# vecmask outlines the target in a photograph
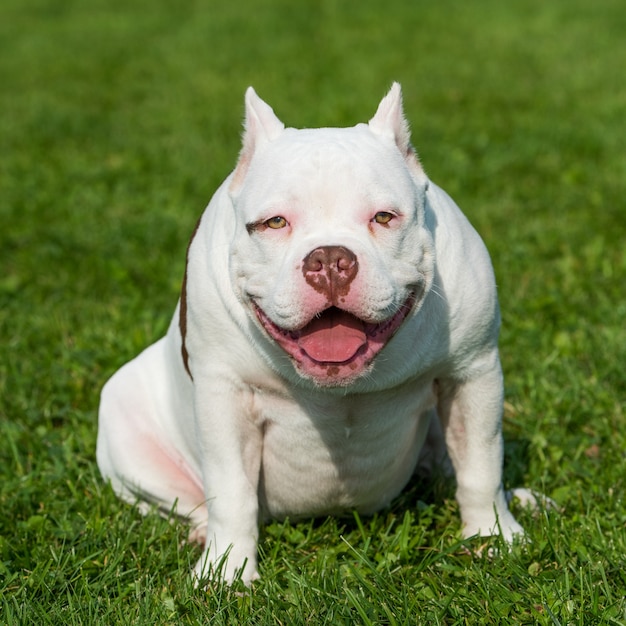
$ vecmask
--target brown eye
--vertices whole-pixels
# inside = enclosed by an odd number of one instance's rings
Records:
[[[287,226],[287,221],[284,217],[280,216],[274,216],[263,223],[268,227],[274,229],[281,229]]]
[[[379,224],[384,225],[388,224],[393,218],[394,217],[392,213],[386,212],[377,212],[372,220]]]

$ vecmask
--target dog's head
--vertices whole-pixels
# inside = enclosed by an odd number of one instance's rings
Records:
[[[424,225],[424,201],[428,181],[411,146],[408,125],[403,115],[400,85],[394,84],[369,123],[349,128],[287,129],[250,87],[246,94],[246,114],[242,153],[229,185],[237,226],[231,250],[231,278],[237,295],[266,338],[288,354],[300,375],[324,386],[344,386],[370,371],[378,354],[418,309],[432,282],[434,257],[432,237]]]

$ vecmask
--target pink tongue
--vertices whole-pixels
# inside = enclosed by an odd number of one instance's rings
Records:
[[[363,323],[351,314],[335,309],[325,311],[319,318],[314,318],[301,332],[298,342],[299,347],[313,360],[320,362],[342,363],[352,358],[367,341]]]

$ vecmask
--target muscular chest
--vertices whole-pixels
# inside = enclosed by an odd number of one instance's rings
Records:
[[[295,398],[280,397],[259,393],[255,399],[255,411],[263,426],[263,445],[259,496],[261,507],[267,515],[274,517],[335,513],[350,508],[371,512],[387,504],[404,486],[412,473],[428,426],[428,410],[435,404],[431,384],[379,394],[344,397],[302,395]]]

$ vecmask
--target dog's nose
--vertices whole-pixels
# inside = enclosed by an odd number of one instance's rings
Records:
[[[338,296],[344,296],[348,293],[350,286],[358,271],[358,263],[356,255],[348,249],[342,246],[323,246],[315,249],[306,256],[303,261],[302,269],[306,282],[317,291],[326,295],[329,301],[335,304]]]

